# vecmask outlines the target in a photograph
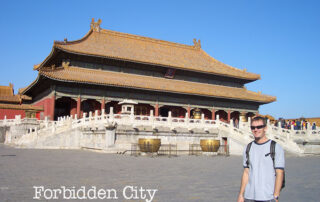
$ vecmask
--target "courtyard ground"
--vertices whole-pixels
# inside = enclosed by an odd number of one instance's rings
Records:
[[[133,195],[135,189],[157,189],[152,201],[159,202],[214,201],[221,201],[232,202],[236,201],[242,172],[242,157],[238,156],[185,156],[171,157],[150,157],[144,156],[136,157],[128,155],[108,154],[82,150],[53,150],[19,149],[0,144],[0,202],[11,201],[17,202],[28,201],[145,201],[139,195],[137,200],[128,200],[123,196],[123,191],[127,186],[126,197]],[[280,202],[316,202],[320,201],[320,156],[300,157],[286,156],[286,186],[280,197]],[[76,200],[62,200],[61,195],[59,199],[46,200],[43,196],[38,200],[34,200],[35,192],[34,186],[42,186],[46,189],[56,189],[62,186],[76,190],[83,186],[87,189],[94,187],[98,189],[116,189],[118,199]],[[46,192],[48,198],[50,193]]]

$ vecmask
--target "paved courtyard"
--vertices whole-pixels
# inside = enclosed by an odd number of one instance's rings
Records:
[[[0,144],[0,202],[11,201],[18,202],[23,201],[150,201],[152,193],[155,193],[152,201],[156,202],[215,201],[222,201],[231,202],[236,201],[242,172],[241,157],[237,156],[226,157],[218,156],[214,157],[204,156],[154,157],[135,157],[127,155],[108,154],[79,150],[51,150],[17,149]],[[280,201],[293,202],[303,202],[320,201],[320,157],[300,157],[286,156],[286,186],[281,195]],[[73,189],[76,193],[83,185],[86,190],[92,188],[110,190],[110,198],[91,200],[87,199],[67,200],[62,200],[62,195],[58,195],[58,199],[46,200],[43,191],[39,200],[33,200],[35,193],[33,186],[43,186],[46,191],[46,196],[50,198],[51,189],[61,189],[62,185],[67,189]],[[136,200],[129,200],[125,198],[136,197]],[[115,195],[115,189],[117,199],[112,199]],[[153,192],[154,188],[158,191]]]

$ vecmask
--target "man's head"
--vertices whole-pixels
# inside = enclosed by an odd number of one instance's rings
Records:
[[[257,117],[252,118],[251,123],[251,130],[253,134],[256,141],[262,140],[266,138],[266,133],[267,129],[266,124],[267,126],[267,122],[265,118],[260,116],[255,116]]]

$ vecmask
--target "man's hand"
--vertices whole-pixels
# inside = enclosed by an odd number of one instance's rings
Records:
[[[244,198],[243,195],[239,195],[238,198],[237,202],[244,202]],[[277,200],[277,202],[278,202],[278,201]]]
[[[245,188],[248,182],[249,176],[249,168],[245,168],[243,172],[242,178],[241,181],[240,192],[239,190],[238,201],[236,202],[244,202],[244,196]]]

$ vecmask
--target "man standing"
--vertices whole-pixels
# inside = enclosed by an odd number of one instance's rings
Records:
[[[255,140],[250,144],[248,144],[244,150],[243,159],[243,163],[244,169],[242,177],[240,190],[238,198],[238,202],[253,202],[257,201],[266,202],[278,202],[283,180],[284,174],[284,169],[285,163],[284,156],[284,152],[279,144],[275,144],[275,148],[274,163],[270,153],[271,141],[266,136],[267,127],[265,118],[259,116],[252,118],[251,125],[251,130],[254,136]],[[246,148],[249,147],[249,150]]]

